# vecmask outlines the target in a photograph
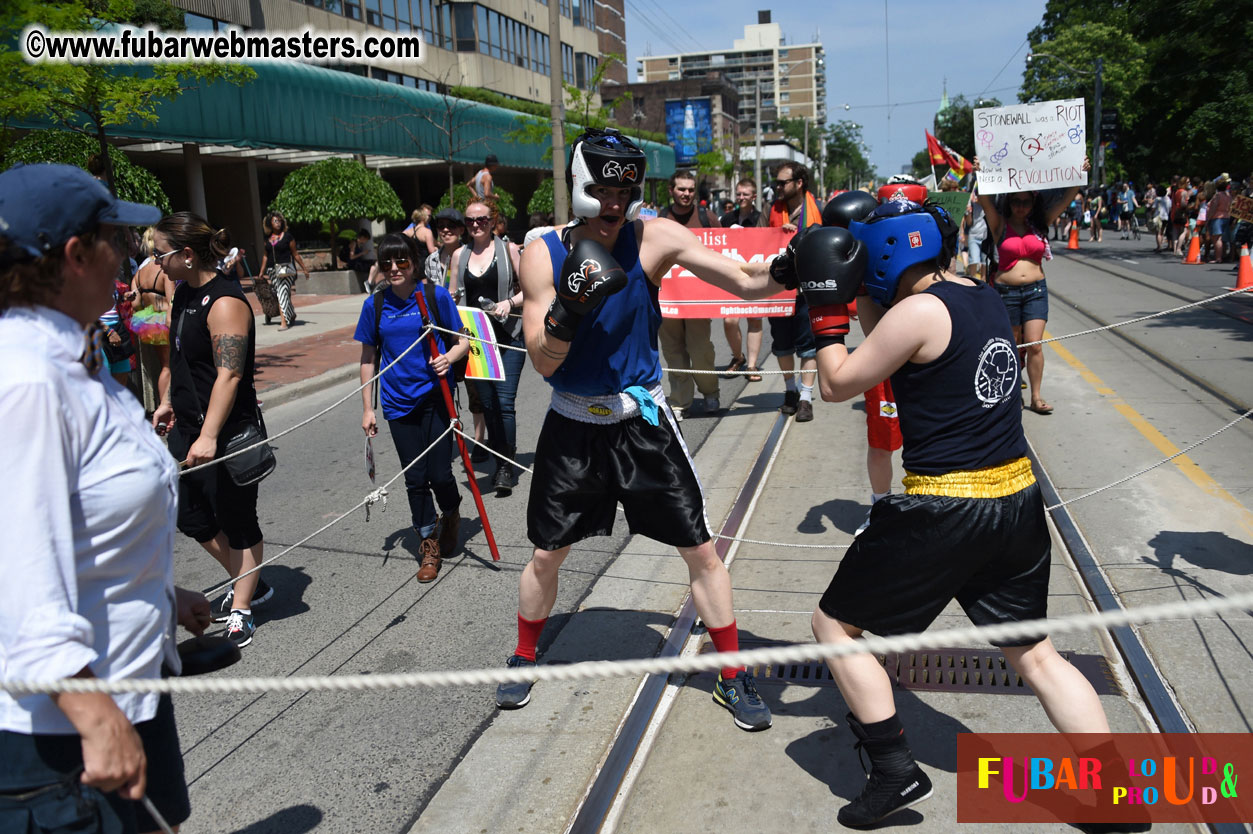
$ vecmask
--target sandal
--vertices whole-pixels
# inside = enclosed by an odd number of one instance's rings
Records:
[[[1054,408],[1046,402],[1042,400],[1034,401],[1026,407],[1037,414],[1046,415],[1053,413]]]
[[[749,372],[745,379],[749,382],[758,382],[762,381],[762,376],[760,373],[760,368],[756,366],[749,366],[747,369]]]

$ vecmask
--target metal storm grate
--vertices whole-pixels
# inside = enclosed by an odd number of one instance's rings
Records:
[[[921,691],[972,692],[1009,695],[1034,695],[1033,691],[1016,673],[1000,651],[994,649],[940,648],[928,651],[876,655],[898,688]],[[821,660],[801,663],[759,665],[750,670],[759,684],[826,686],[836,685],[829,670]],[[1059,652],[1087,678],[1098,694],[1122,694],[1103,656],[1064,652]],[[774,644],[763,641],[744,641],[754,643],[753,648]],[[701,653],[714,651],[712,645],[707,642],[701,649]]]

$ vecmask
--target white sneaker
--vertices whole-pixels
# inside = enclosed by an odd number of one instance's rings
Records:
[[[679,407],[671,407],[671,410],[674,416],[675,422],[682,422],[684,418],[683,409]]]
[[[704,412],[707,414],[712,414],[718,412],[720,409],[720,400],[716,397],[704,397]]]

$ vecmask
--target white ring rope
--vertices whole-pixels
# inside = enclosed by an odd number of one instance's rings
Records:
[[[1136,323],[1160,317],[1173,313],[1208,304],[1218,300],[1242,293],[1248,293],[1253,287],[1246,287],[1218,295],[1210,298],[1139,317],[1069,334],[1019,344],[1018,348],[1023,348],[1101,332]]]
[[[853,641],[831,644],[817,643],[675,657],[612,661],[595,661],[534,667],[362,675],[253,678],[189,678],[112,680],[78,678],[43,681],[0,680],[0,689],[15,695],[67,692],[254,693],[270,692],[371,691],[424,687],[473,686],[534,681],[569,681],[656,674],[691,673],[731,666],[793,663],[867,653],[918,652],[977,641],[1011,641],[1132,624],[1141,624],[1253,608],[1253,591],[1233,596],[1209,598],[1019,622],[938,630],[890,637],[866,636]]]
[[[516,461],[509,458],[493,449],[485,443],[480,442],[473,437],[458,429],[453,428],[454,433],[501,460],[516,467],[521,470],[533,475],[533,469],[525,466]]]
[[[421,453],[382,486],[371,491],[357,504],[314,532],[253,568],[205,592],[205,596],[211,596],[233,585],[241,579],[255,573],[265,566],[279,559],[335,525],[362,507],[367,507],[367,521],[369,507],[381,500],[386,506],[387,487],[404,475],[406,471],[420,460],[452,432],[456,430],[454,421]]]
[[[429,333],[432,327],[428,325],[422,329],[415,340],[390,363],[364,383],[342,398],[316,414],[293,426],[250,446],[182,471],[180,477],[223,462],[229,459],[243,454],[267,443],[278,439],[322,417],[357,394],[377,380],[417,346]]]
[[[1050,511],[1064,507],[1072,503],[1095,495],[1120,485],[1152,470],[1188,452],[1220,434],[1253,414],[1253,408],[1246,411],[1241,415],[1209,435],[1197,441],[1164,459],[1111,483],[1086,493],[1054,505],[1046,507],[1046,511]]]

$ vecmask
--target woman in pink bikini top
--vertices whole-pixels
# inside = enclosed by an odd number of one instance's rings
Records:
[[[1000,200],[980,192],[979,201],[984,210],[990,240],[996,241],[997,264],[989,279],[1002,297],[1018,344],[1038,342],[1043,336],[1048,310],[1048,298],[1043,263],[1053,257],[1044,233],[1073,201],[1079,190],[1078,186],[1065,190],[1046,210],[1035,192],[1026,191],[1007,194]],[[1041,396],[1044,356],[1041,344],[1026,347],[1025,368],[1030,390],[1030,410],[1040,414],[1050,414],[1054,409]],[[981,170],[977,157],[974,161],[975,172]],[[1089,170],[1089,163],[1085,158],[1083,170]]]

